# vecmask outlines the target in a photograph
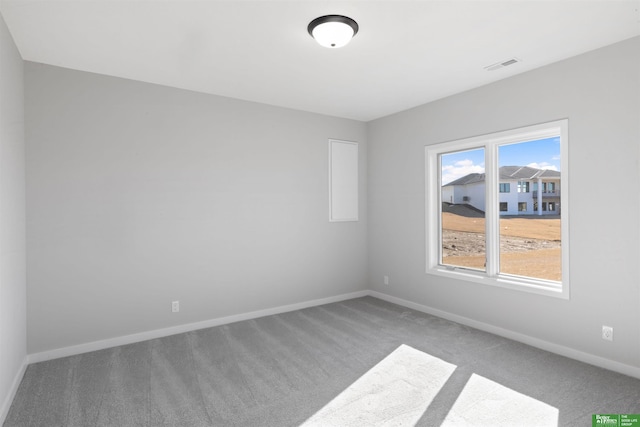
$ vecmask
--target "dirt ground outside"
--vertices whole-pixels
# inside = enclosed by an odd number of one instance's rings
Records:
[[[500,271],[504,273],[557,281],[561,281],[561,232],[559,216],[520,216],[516,217],[500,217]],[[450,212],[442,212],[443,236],[443,263],[447,265],[484,269],[485,259],[485,219],[478,214],[462,215]]]

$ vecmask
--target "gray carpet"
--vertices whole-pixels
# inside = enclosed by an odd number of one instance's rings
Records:
[[[4,426],[190,426],[298,426],[311,419],[308,425],[322,425],[324,421],[317,421],[337,396],[347,399],[353,383],[360,384],[369,370],[379,370],[390,364],[380,364],[403,344],[454,367],[437,387],[435,395],[417,421],[418,426],[433,426],[490,423],[482,417],[496,410],[522,409],[529,401],[556,409],[558,426],[590,426],[592,414],[640,413],[640,380],[598,368],[448,321],[369,297],[337,303],[172,336],[30,365],[16,395]],[[368,409],[373,412],[386,401],[379,399]],[[533,420],[523,420],[522,425],[537,425]]]

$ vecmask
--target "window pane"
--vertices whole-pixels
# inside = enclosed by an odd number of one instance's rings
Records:
[[[510,274],[534,278],[558,281],[562,281],[562,274],[560,192],[555,190],[560,189],[560,137],[498,146],[500,185],[510,181],[517,183],[518,192],[512,194],[500,193],[500,252],[499,257],[500,273]],[[517,210],[503,210],[503,203],[513,206],[517,206]]]
[[[440,222],[441,239],[440,244],[441,263],[444,265],[474,269],[484,271],[486,263],[485,226],[485,200],[486,196],[485,187],[484,148],[440,154],[441,196],[442,208]]]

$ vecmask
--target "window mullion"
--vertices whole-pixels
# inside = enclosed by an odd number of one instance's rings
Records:
[[[498,153],[497,144],[490,144],[485,145],[485,160],[486,198],[487,202],[485,207],[486,263],[486,271],[489,276],[496,276],[499,272],[499,250],[500,246],[499,237],[499,184],[498,161]]]

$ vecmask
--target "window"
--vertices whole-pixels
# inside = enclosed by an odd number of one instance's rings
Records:
[[[484,149],[464,150],[452,153],[443,153],[441,157],[444,164],[457,165],[461,166],[470,161],[478,165],[473,168],[465,171],[469,173],[461,177],[458,169],[450,168],[450,176],[447,168],[443,168],[442,173],[441,209],[439,215],[439,221],[442,225],[441,232],[441,262],[447,266],[484,270],[485,258],[484,204],[485,196],[484,167],[478,164],[478,159],[483,159],[485,155]],[[449,194],[453,194],[454,203],[450,204],[442,202],[452,199]],[[472,194],[473,196],[456,196],[458,194]],[[475,224],[470,224],[467,220],[472,218]]]
[[[569,298],[569,285],[568,208],[567,203],[568,175],[567,170],[568,120],[559,121],[434,145],[426,146],[426,213],[427,273],[496,286],[565,298]],[[538,200],[529,192],[532,184],[535,190],[551,190],[556,201],[543,203],[539,211]],[[518,194],[509,195],[509,184],[506,180],[517,182]],[[517,203],[518,210],[509,212],[509,202]],[[544,185],[543,178],[553,180],[554,186]],[[462,193],[469,198],[470,202],[462,203]],[[528,209],[529,203],[533,203],[533,214]],[[562,216],[558,208],[562,204]]]
[[[547,191],[545,192],[551,193],[555,193],[555,184],[554,182],[551,182],[547,183]]]
[[[518,184],[518,192],[521,193],[528,193],[529,191],[529,182],[521,181],[519,181]]]

